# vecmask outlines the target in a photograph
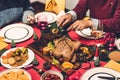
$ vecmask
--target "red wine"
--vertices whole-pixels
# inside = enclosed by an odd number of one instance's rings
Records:
[[[48,25],[48,22],[44,21],[40,21],[38,24],[38,25],[41,29],[45,29]]]

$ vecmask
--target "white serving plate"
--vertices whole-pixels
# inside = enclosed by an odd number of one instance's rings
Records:
[[[53,13],[49,12],[40,12],[35,15],[36,22],[38,22],[37,19],[39,16],[46,16],[48,21],[48,23],[52,23],[56,21],[57,17],[57,15]]]
[[[21,42],[27,40],[28,39],[33,35],[34,31],[32,27],[26,24],[20,23],[14,23],[16,24],[11,24],[7,26],[6,26],[0,30],[0,36],[5,38],[4,41],[10,43],[11,43],[11,42],[13,39],[15,43]]]
[[[8,69],[4,70],[0,72],[0,76],[3,76],[1,75],[6,74],[10,72],[11,71],[16,72],[21,70],[25,72],[24,73],[28,76],[29,80],[33,80],[32,79],[30,75],[26,70],[22,69]],[[15,76],[14,75],[14,77],[15,77]]]
[[[112,69],[103,67],[98,67],[90,69],[84,73],[80,80],[106,80],[104,79],[98,78],[98,76],[113,77],[110,75],[112,75],[116,77],[120,77],[120,73]]]
[[[92,37],[91,35],[91,31],[93,31],[89,28],[85,29],[81,30],[83,31],[75,31],[79,36],[89,39],[95,39],[95,37]],[[97,38],[98,39],[103,38],[105,33],[103,33],[103,36]]]
[[[20,66],[14,67],[8,64],[4,64],[2,58],[0,58],[1,60],[0,61],[2,65],[3,66],[7,68],[22,68],[30,64],[34,59],[34,53],[31,49],[27,48],[28,50],[28,60],[25,60],[27,61]],[[12,48],[4,52],[1,56],[1,57],[6,55],[11,51],[13,51],[17,48],[22,48],[24,47],[18,47],[14,48]]]

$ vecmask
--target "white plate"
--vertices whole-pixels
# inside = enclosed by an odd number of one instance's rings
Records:
[[[99,76],[111,77],[115,76],[116,77],[120,77],[120,73],[116,71],[109,68],[99,67],[94,68],[90,69],[84,73],[80,80],[104,80],[106,79],[101,79],[97,77]]]
[[[0,58],[2,60],[0,60],[2,65],[7,68],[22,68],[30,64],[34,59],[34,53],[31,49],[27,48],[28,50],[28,60],[25,60],[27,61],[20,66],[14,67],[8,64],[4,64],[2,58]],[[1,56],[1,57],[8,54],[9,52],[15,50],[17,48],[21,48],[23,47],[18,47],[14,48],[12,48],[4,52]]]
[[[93,31],[89,28],[85,29],[84,29],[80,32],[87,36],[91,36],[91,31]]]
[[[17,24],[13,24],[6,26],[0,30],[0,35],[1,37],[5,37],[4,41],[7,42],[11,43],[11,40],[14,40],[15,43],[21,42],[27,40],[28,39],[33,35],[34,31],[32,27],[28,25],[20,23],[15,23]]]
[[[91,31],[93,31],[89,28],[86,29],[81,30],[83,31],[75,31],[78,35],[88,39],[94,39],[96,38],[91,36]],[[96,39],[104,38],[103,37],[103,36],[100,37]],[[104,33],[103,32],[103,34],[104,34]]]
[[[35,16],[36,19],[40,16],[44,16],[43,15],[47,16],[48,23],[52,23],[56,21],[57,17],[57,15],[53,13],[49,12],[39,12],[41,13],[37,13]],[[36,21],[37,21],[38,20],[36,20]]]
[[[3,76],[1,75],[6,74],[10,72],[11,71],[16,72],[21,70],[25,72],[24,73],[28,76],[29,80],[32,80],[30,75],[26,70],[20,69],[5,69],[7,70],[2,70],[4,71],[0,72],[0,76]]]
[[[120,50],[120,38],[119,38],[115,40],[115,44],[118,50]]]

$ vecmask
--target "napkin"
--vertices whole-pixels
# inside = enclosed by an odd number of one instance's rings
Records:
[[[0,50],[1,50],[7,47],[8,45],[5,41],[4,43],[4,38],[2,37],[0,37]]]
[[[110,68],[119,72],[120,72],[120,64],[113,60],[110,60],[106,65],[105,63],[104,67]]]
[[[46,0],[45,8],[45,12],[46,11],[52,12],[57,14],[61,11],[63,10],[64,12],[65,8],[65,0]]]
[[[4,37],[0,37],[0,41],[3,41],[4,39]]]

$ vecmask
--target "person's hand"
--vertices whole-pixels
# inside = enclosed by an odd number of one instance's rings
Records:
[[[91,27],[93,23],[92,22],[91,20],[79,20],[75,21],[67,30],[69,31],[70,30],[80,30],[80,31],[86,28]]]
[[[69,14],[66,14],[60,17],[57,21],[58,22],[58,26],[62,26],[62,27],[66,25],[67,23],[71,22],[72,18],[72,15],[68,13]]]
[[[35,23],[35,17],[32,15],[28,15],[27,18],[28,23],[32,24]]]

